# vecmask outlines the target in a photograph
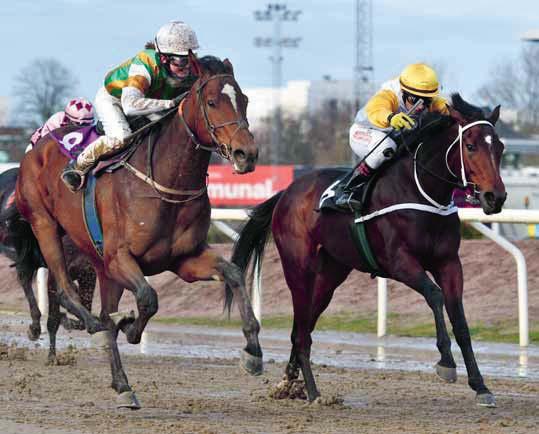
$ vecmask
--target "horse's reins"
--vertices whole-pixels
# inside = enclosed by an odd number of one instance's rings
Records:
[[[212,142],[215,146],[209,146],[201,144],[189,127],[183,116],[182,108],[180,105],[180,118],[191,140],[195,145],[195,149],[201,149],[212,152],[215,152],[223,158],[229,160],[231,159],[231,143],[236,134],[242,129],[247,129],[249,125],[247,120],[243,117],[238,119],[221,123],[222,124],[214,125],[210,120],[204,103],[202,100],[202,91],[209,81],[217,78],[230,77],[234,78],[232,74],[217,74],[208,78],[199,85],[197,87],[196,92],[197,98],[206,126],[206,128],[210,135]],[[229,139],[229,143],[227,144],[220,141],[215,134],[216,130],[229,125],[238,125]]]
[[[211,152],[215,152],[223,158],[229,160],[231,159],[231,142],[237,132],[244,128],[248,128],[248,124],[247,120],[243,118],[232,121],[225,122],[217,125],[213,125],[210,120],[201,97],[203,89],[210,80],[223,77],[234,77],[230,74],[218,74],[208,78],[197,87],[196,91],[197,97],[197,101],[200,105],[207,129],[215,146],[208,146],[200,143],[190,128],[185,120],[183,112],[183,105],[186,97],[190,92],[183,93],[179,106],[170,110],[160,119],[151,123],[136,131],[132,136],[136,135],[142,131],[158,123],[165,117],[177,110],[183,125],[191,141],[195,145],[195,149],[201,149]],[[178,204],[188,202],[196,199],[204,194],[207,189],[207,184],[199,190],[181,190],[173,189],[163,186],[155,181],[153,177],[152,157],[153,153],[153,144],[151,136],[148,139],[148,146],[146,170],[146,175],[127,162],[132,153],[122,163],[123,166],[140,179],[152,186],[159,198],[165,202]],[[235,124],[237,127],[229,139],[229,144],[221,143],[215,135],[215,131],[219,128]],[[161,193],[180,196],[190,196],[189,198],[181,200],[169,199],[163,196]]]
[[[459,132],[456,138],[449,146],[446,152],[445,159],[446,167],[451,175],[459,181],[457,182],[447,179],[433,172],[418,161],[418,153],[423,143],[422,141],[417,147],[413,155],[406,143],[403,136],[401,136],[405,149],[413,156],[414,168],[414,179],[419,190],[425,199],[435,206],[443,209],[452,206],[452,202],[447,205],[441,205],[426,193],[421,186],[418,176],[417,167],[418,166],[427,173],[445,183],[451,184],[460,189],[466,188],[470,184],[474,184],[467,181],[463,155],[463,140],[462,140],[464,131],[474,126],[482,124],[489,125],[494,128],[493,124],[485,120],[479,120],[463,126],[459,124]],[[459,145],[461,168],[461,180],[453,171],[449,166],[448,157],[452,147],[459,141]]]

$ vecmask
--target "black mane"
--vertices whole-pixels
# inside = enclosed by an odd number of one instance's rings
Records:
[[[452,93],[451,96],[451,106],[457,111],[465,117],[471,120],[485,120],[485,114],[482,109],[467,102],[463,99],[459,93]]]
[[[198,59],[198,60],[201,65],[203,69],[210,73],[210,75],[222,74],[229,73],[228,68],[224,64],[218,57],[210,55],[206,55]]]
[[[454,121],[451,117],[439,113],[431,112],[425,112],[417,120],[418,127],[411,131],[404,131],[393,137],[399,147],[396,154],[397,159],[415,150],[419,143],[427,141],[452,125]]]

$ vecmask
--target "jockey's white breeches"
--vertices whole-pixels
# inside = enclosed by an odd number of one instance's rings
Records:
[[[77,158],[77,170],[86,171],[96,163],[98,159],[113,152],[120,150],[124,145],[124,139],[132,133],[125,115],[122,109],[120,99],[109,94],[103,86],[97,93],[94,105],[98,121],[102,122],[105,135],[98,138],[81,152]]]
[[[113,96],[103,87],[98,90],[95,99],[95,109],[98,120],[103,124],[104,131],[106,136],[122,140],[131,134],[131,130],[128,123],[125,115],[122,109],[120,99]]]
[[[349,133],[349,138],[350,146],[355,154],[362,160],[373,148],[377,147],[365,160],[366,164],[372,169],[376,169],[384,162],[392,158],[397,148],[395,141],[389,135],[379,146],[375,147],[386,135],[388,131],[380,130],[364,124],[354,123],[351,127]]]

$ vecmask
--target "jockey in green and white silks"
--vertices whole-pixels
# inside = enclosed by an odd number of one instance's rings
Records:
[[[197,37],[191,27],[181,21],[172,21],[159,29],[155,38],[155,47],[147,48],[106,74],[103,87],[98,90],[94,104],[98,120],[103,124],[105,134],[87,147],[78,157],[76,161],[69,164],[62,174],[62,179],[72,191],[78,190],[84,183],[84,176],[100,158],[120,150],[125,145],[125,140],[132,132],[125,116],[148,115],[170,109],[178,104],[177,97],[189,89],[194,81],[191,75],[188,58],[189,50],[193,51],[199,48]]]

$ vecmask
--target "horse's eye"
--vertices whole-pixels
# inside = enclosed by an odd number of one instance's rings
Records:
[[[475,151],[477,148],[477,146],[475,144],[471,143],[467,143],[466,146],[467,150],[471,152]]]
[[[216,105],[214,100],[208,100],[207,103],[209,107],[215,107],[215,105]]]

